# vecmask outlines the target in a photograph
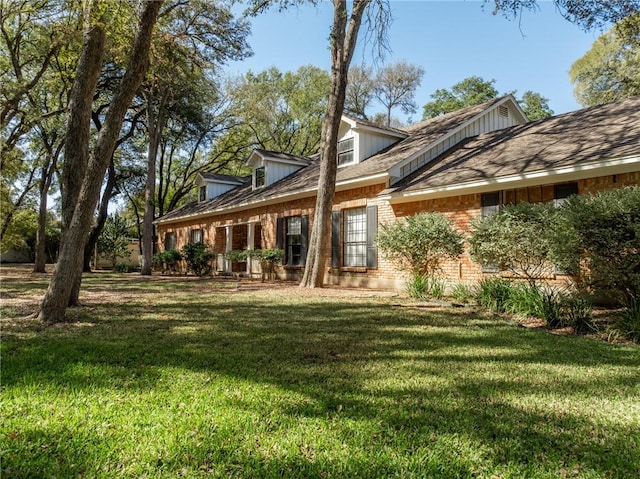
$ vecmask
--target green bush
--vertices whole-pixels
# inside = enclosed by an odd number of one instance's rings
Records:
[[[153,258],[153,264],[156,269],[159,269],[164,272],[167,271],[177,271],[179,262],[183,259],[182,255],[178,250],[174,249],[170,249],[155,254]]]
[[[246,250],[233,250],[226,253],[225,256],[228,261],[235,262],[246,262],[250,254],[249,250],[244,249]]]
[[[574,331],[579,334],[596,331],[597,328],[593,319],[593,307],[590,301],[582,295],[574,293],[563,298],[562,305],[562,310],[565,323],[573,327]]]
[[[519,203],[515,205],[507,205],[495,214],[472,222],[471,236],[469,240],[471,258],[480,264],[492,264],[509,271],[515,275],[533,282],[543,274],[552,269],[549,259],[551,236],[548,232],[552,231],[552,225],[555,224],[556,210],[552,204],[544,203]]]
[[[273,265],[281,264],[284,257],[284,249],[270,249],[252,250],[251,255],[259,258],[261,262]]]
[[[562,301],[563,297],[562,294],[554,290],[553,290],[543,292],[541,299],[541,319],[545,320],[546,324],[551,328],[559,328],[567,326],[562,308]]]
[[[476,301],[483,307],[495,312],[506,312],[506,305],[511,293],[512,285],[508,280],[496,277],[489,277],[480,281],[476,293]]]
[[[419,274],[414,274],[406,283],[406,290],[408,295],[412,298],[421,300],[426,299],[428,294],[429,280],[427,275]]]
[[[463,303],[467,303],[471,301],[474,297],[474,293],[473,288],[466,283],[456,283],[451,292],[451,295],[454,300]]]
[[[464,238],[462,234],[454,228],[446,216],[440,213],[431,212],[418,214],[388,225],[382,225],[377,237],[377,245],[388,258],[398,263],[400,269],[409,270],[413,275],[420,274],[426,274],[431,277],[435,277],[443,261],[448,258],[453,259],[457,258],[463,251]]]
[[[186,262],[188,271],[192,272],[197,276],[201,277],[210,273],[212,268],[212,261],[216,255],[210,249],[209,245],[202,242],[197,243],[189,243],[182,248],[182,253]]]
[[[619,329],[630,339],[636,341],[640,340],[640,300],[631,300],[622,313],[622,318],[619,324]]]
[[[558,222],[553,235],[555,239],[550,252],[555,263],[567,272],[580,273],[579,287],[585,292],[599,291],[605,293],[610,299],[624,306],[640,300],[640,187],[634,186],[603,192],[593,196],[573,196],[559,208]]]
[[[543,292],[540,287],[533,283],[524,283],[520,282],[511,285],[509,293],[504,304],[505,311],[522,316],[529,316],[542,317],[542,312]]]
[[[135,272],[139,269],[135,266],[130,264],[122,263],[117,263],[116,265],[115,263],[113,270],[117,273],[130,273]]]

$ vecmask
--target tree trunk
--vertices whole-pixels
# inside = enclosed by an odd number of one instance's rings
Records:
[[[141,275],[151,275],[152,271],[153,243],[154,236],[155,202],[156,164],[156,160],[159,146],[162,136],[165,120],[165,107],[169,94],[169,90],[165,88],[159,103],[157,113],[153,111],[153,93],[146,94],[145,97],[147,104],[147,124],[149,139],[149,143],[147,163],[147,178],[145,190],[145,210],[143,220],[142,249],[142,260]]]
[[[300,286],[310,288],[323,287],[328,240],[330,234],[331,216],[337,169],[337,144],[339,127],[344,106],[348,70],[355,47],[364,11],[371,0],[355,0],[349,21],[347,26],[347,3],[343,0],[334,0],[334,16],[331,37],[331,88],[321,134],[320,161],[320,173],[315,213],[304,274]]]
[[[75,191],[65,192],[78,198],[72,212],[67,211],[62,214],[69,222],[63,226],[61,252],[51,281],[40,306],[38,318],[49,323],[63,321],[74,281],[81,282],[82,255],[78,254],[84,248],[106,169],[112,156],[125,114],[148,69],[149,60],[148,56],[152,33],[162,1],[151,1],[144,4],[130,56],[127,70],[110,104],[93,152],[83,171],[88,171]],[[65,151],[65,162],[68,153],[76,160],[83,160],[82,152],[88,152],[89,135],[84,136],[82,142],[75,137],[79,134],[73,127],[89,131],[91,112],[91,100],[96,87],[102,61],[106,36],[104,31],[98,23],[86,29],[82,52],[72,93],[67,134],[67,147]],[[69,148],[70,144],[78,148],[80,154]],[[88,109],[78,107],[87,103]],[[67,207],[72,207],[67,200]]]

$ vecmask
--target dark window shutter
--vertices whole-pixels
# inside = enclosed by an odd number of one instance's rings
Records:
[[[279,249],[283,249],[284,226],[284,218],[277,218],[276,225],[276,248]]]
[[[340,245],[340,211],[332,211],[332,233],[331,240],[332,254],[332,258],[331,265],[335,268],[339,268],[341,264]]]
[[[377,246],[376,242],[378,221],[378,208],[375,204],[371,206],[368,206],[366,211],[367,217],[367,268],[377,268]]]
[[[301,218],[301,264],[303,267],[306,263],[306,259],[308,247],[308,215],[302,215]]]

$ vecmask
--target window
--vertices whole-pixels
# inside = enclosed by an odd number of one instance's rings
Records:
[[[190,231],[189,240],[190,243],[199,243],[203,242],[203,230],[201,229],[195,229]]]
[[[338,165],[344,165],[352,163],[354,160],[354,138],[349,138],[344,140],[343,140],[338,143]]]
[[[333,268],[346,267],[356,267],[377,268],[377,246],[375,240],[377,233],[377,205],[373,205],[366,207],[332,212],[332,232],[331,245],[332,255],[331,264]]]
[[[559,206],[565,202],[570,196],[578,194],[578,184],[574,182],[574,183],[559,184],[554,186],[554,202],[555,206]]]
[[[176,233],[174,232],[169,232],[165,234],[164,243],[164,249],[167,250],[176,249]]]
[[[493,192],[491,193],[485,193],[481,195],[481,216],[483,219],[495,214],[499,211],[500,205],[500,192]],[[494,264],[482,264],[482,273],[495,273],[499,271],[499,267]]]
[[[366,266],[366,241],[367,237],[366,212],[365,208],[345,210],[344,217],[344,251],[343,262],[344,266],[358,267],[362,267]]]
[[[254,187],[257,188],[263,187],[265,184],[266,175],[265,172],[265,167],[259,167],[255,169],[255,174]]]
[[[199,201],[201,202],[206,201],[207,186],[205,185],[206,186],[201,186],[199,190]]]
[[[302,265],[302,219],[299,215],[295,217],[286,218],[286,264],[290,266],[298,266]]]
[[[278,218],[276,226],[276,248],[280,249],[284,249],[285,254],[284,263],[285,266],[304,266],[306,262],[308,234],[308,216],[305,215],[282,218]]]

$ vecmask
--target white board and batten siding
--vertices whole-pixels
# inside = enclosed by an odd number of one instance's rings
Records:
[[[299,170],[302,167],[299,165],[291,164],[272,161],[264,161],[265,166],[266,178],[265,186],[268,186],[293,173]]]
[[[209,200],[214,198],[232,189],[236,188],[239,184],[223,183],[211,182],[207,182],[207,199]]]
[[[509,107],[501,105],[486,112],[481,116],[463,128],[443,138],[426,151],[408,162],[400,165],[399,178],[403,178],[415,171],[466,138],[476,136],[480,134],[498,130],[521,124]]]
[[[358,162],[360,162],[370,157],[398,141],[398,137],[391,137],[379,135],[365,134],[358,134],[358,145],[356,153],[357,154]]]

